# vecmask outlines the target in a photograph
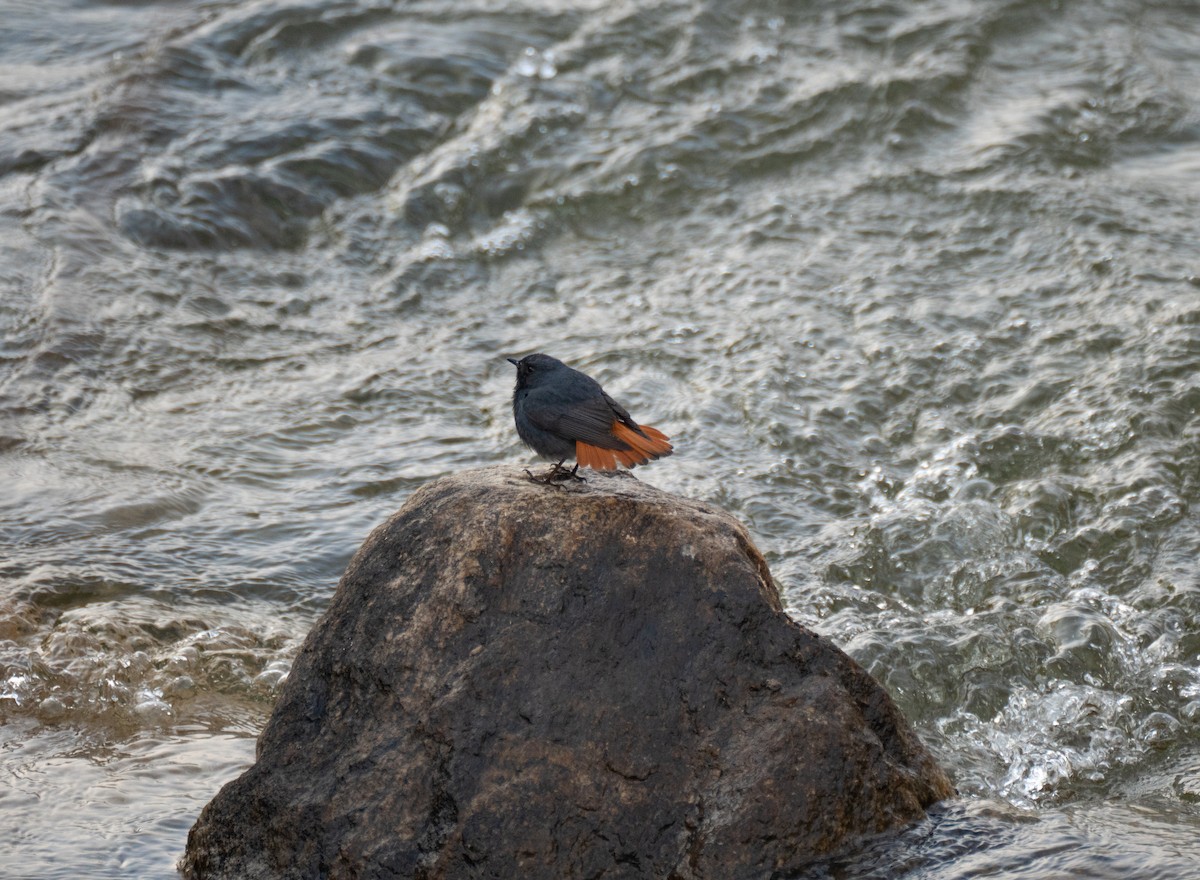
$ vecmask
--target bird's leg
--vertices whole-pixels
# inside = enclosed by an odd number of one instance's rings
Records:
[[[536,475],[527,468],[523,469],[531,481],[544,484],[549,484],[552,482],[554,475],[554,471],[553,469],[541,475]]]
[[[565,457],[552,465],[548,471],[541,475],[535,475],[526,468],[525,472],[532,481],[549,485],[573,479],[577,481],[586,482],[586,478],[578,474],[579,464],[575,465],[573,469],[567,469],[564,465]]]
[[[570,473],[563,465],[565,458],[553,464],[549,470],[540,476],[536,476],[527,469],[524,469],[526,473],[533,481],[549,485],[559,480],[565,479]]]
[[[577,462],[573,469],[568,470],[564,465],[565,458],[554,465],[553,469],[548,476],[550,480],[563,481],[572,480],[586,482],[586,478],[578,475],[579,464]]]

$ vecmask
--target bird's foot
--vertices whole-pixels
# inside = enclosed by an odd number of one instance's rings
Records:
[[[578,462],[570,471],[560,462],[551,470],[550,479],[558,481],[563,481],[572,480],[582,482],[587,482],[586,478],[578,474],[579,467]]]
[[[561,461],[556,463],[546,472],[540,475],[535,475],[527,469],[524,470],[532,481],[548,485],[557,484],[571,480],[583,482],[587,482],[586,478],[578,474],[578,463],[571,469],[566,468]]]

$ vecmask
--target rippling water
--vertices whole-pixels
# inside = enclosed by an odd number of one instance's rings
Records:
[[[1200,209],[1200,9],[1188,2],[701,3],[216,0],[199,3],[6,0],[0,24],[0,756],[0,825],[6,876],[169,878],[198,809],[246,764],[289,662],[363,536],[422,482],[465,466],[528,460],[510,425],[511,356],[542,349],[594,374],[638,416],[671,432],[679,454],[637,473],[657,486],[723,504],[752,525],[797,619],[834,638],[887,685],[957,782],[963,797],[916,828],[817,869],[814,878],[1200,877]]]

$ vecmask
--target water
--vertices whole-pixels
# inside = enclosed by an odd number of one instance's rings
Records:
[[[963,794],[919,826],[815,870],[818,877],[1200,877],[1200,372],[1200,10],[1188,2],[635,3],[160,2],[0,1],[0,764],[0,833],[6,877],[170,877],[198,809],[246,764],[290,660],[363,536],[425,481],[467,466],[529,460],[510,425],[511,356],[542,349],[594,374],[638,417],[669,430],[678,454],[637,473],[659,487],[722,504],[751,525],[796,618],[833,638],[889,687]]]

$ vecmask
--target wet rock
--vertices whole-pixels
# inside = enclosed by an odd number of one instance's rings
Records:
[[[623,473],[565,487],[535,485],[517,468],[493,467],[438,480],[415,493],[401,511],[374,531],[349,565],[328,611],[306,640],[258,746],[257,764],[221,790],[193,827],[181,868],[188,878],[577,877],[747,878],[769,876],[845,846],[852,838],[909,823],[952,788],[884,691],[843,652],[785,615],[765,563],[742,526],[722,511],[654,489]]]

